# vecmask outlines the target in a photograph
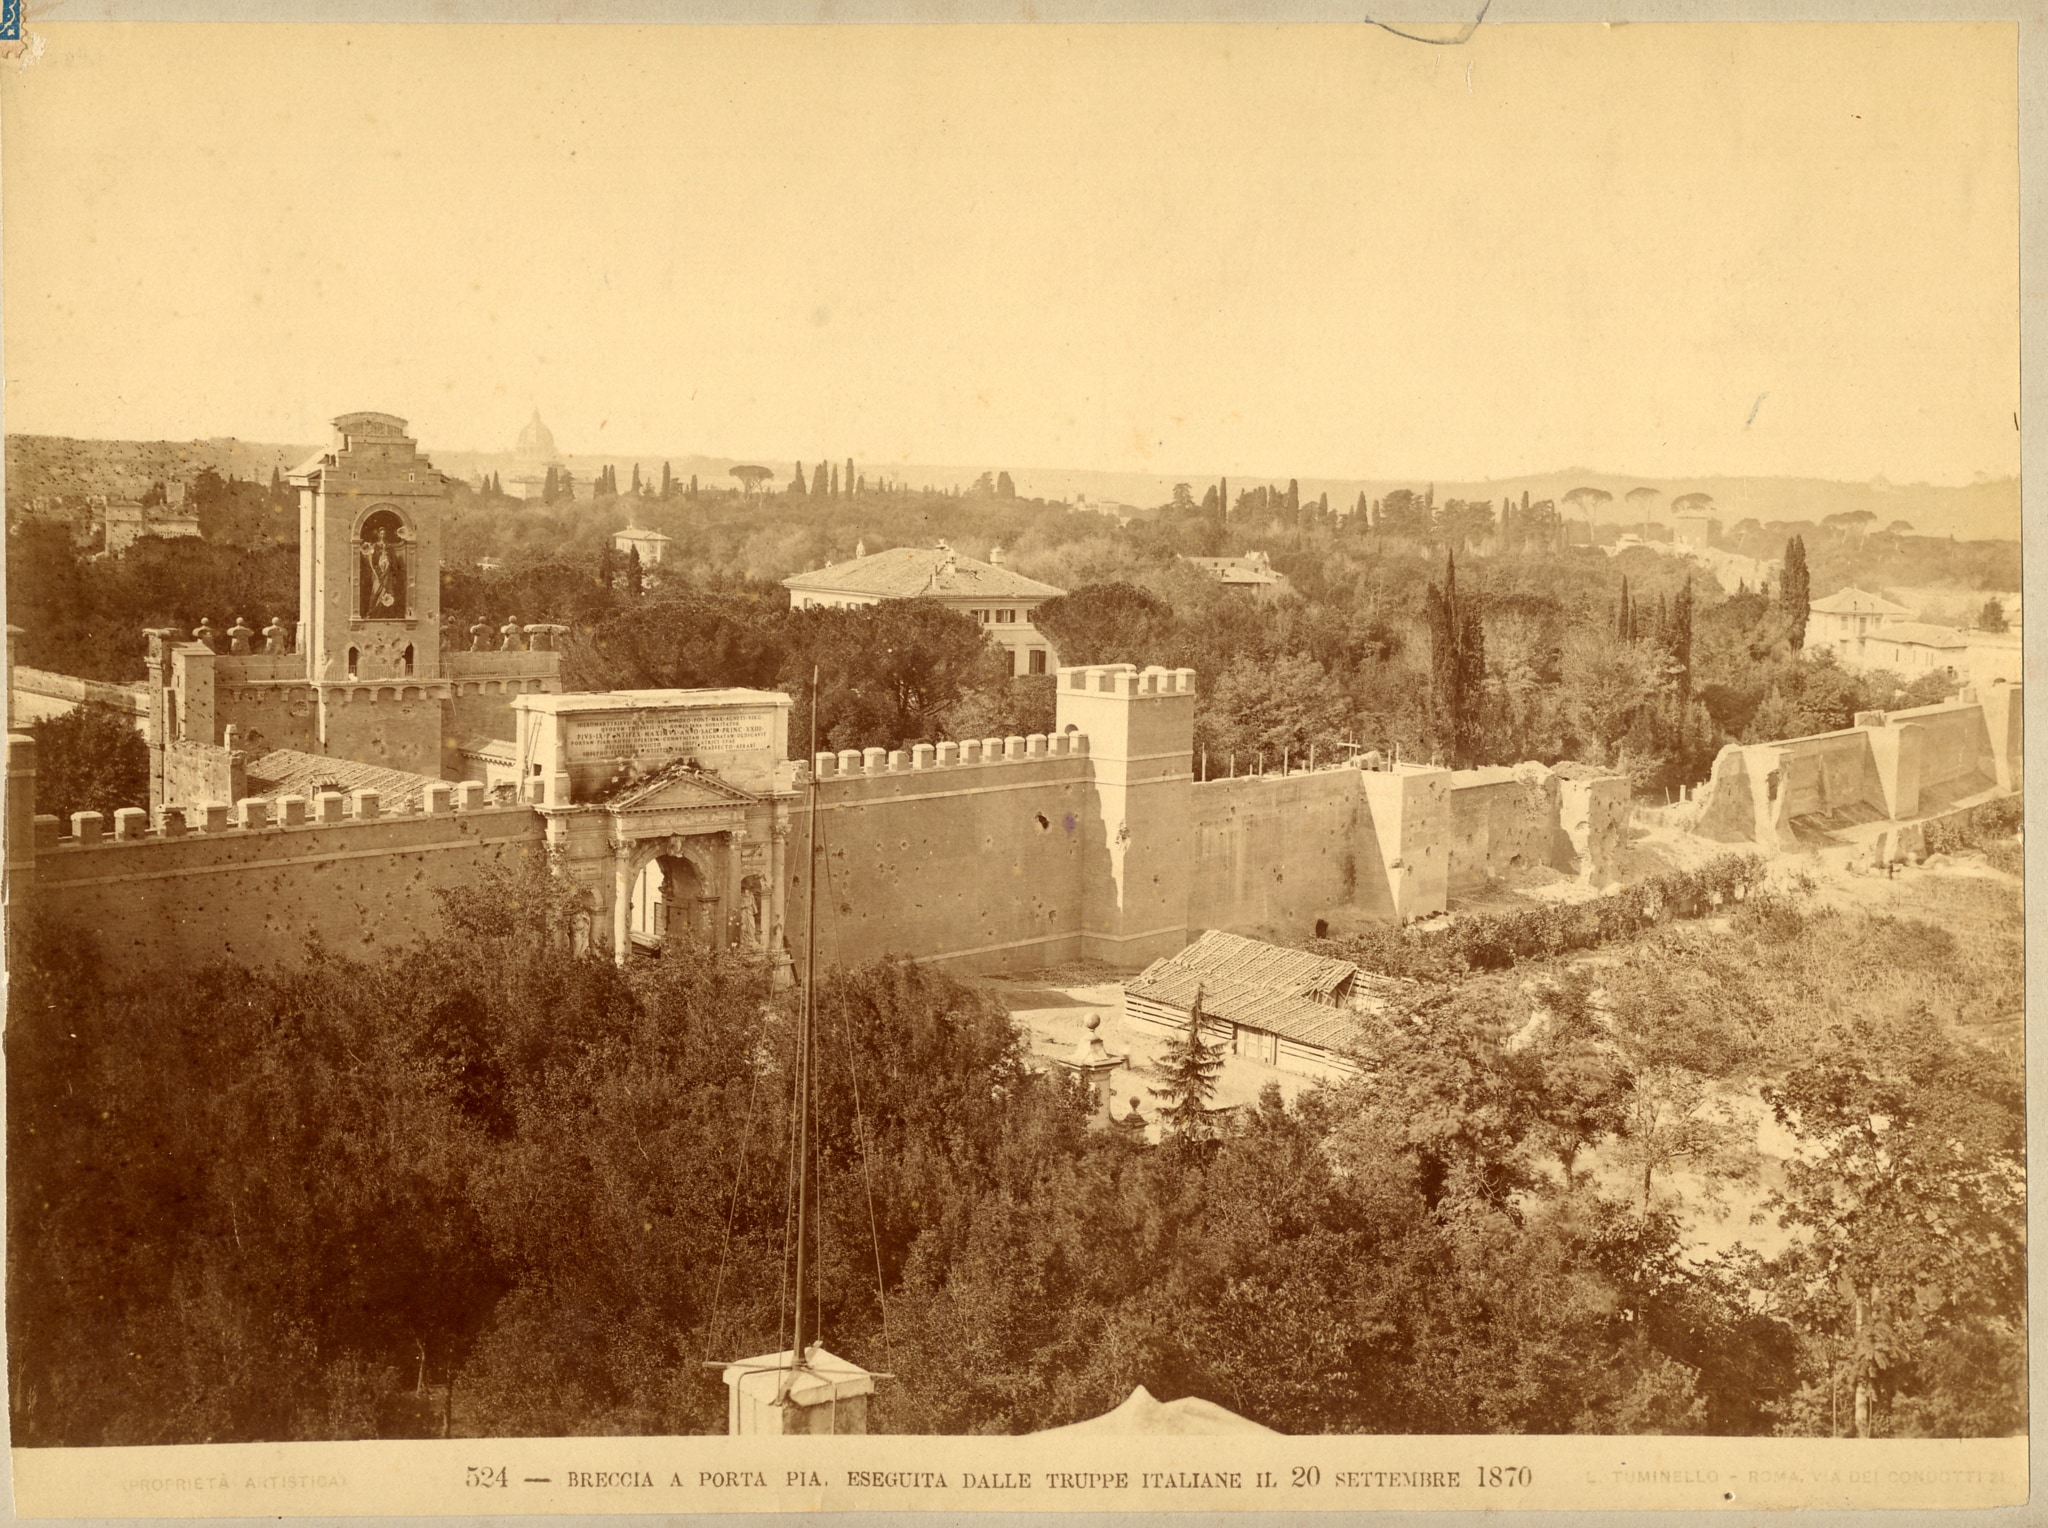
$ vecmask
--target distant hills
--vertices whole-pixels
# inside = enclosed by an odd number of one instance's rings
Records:
[[[209,467],[221,474],[268,482],[273,468],[287,472],[314,454],[318,447],[263,444],[222,437],[185,442],[100,440],[34,435],[9,435],[6,439],[6,492],[16,501],[42,496],[104,494],[110,497],[139,496],[154,482],[188,481]]]
[[[1817,522],[1830,515],[1861,510],[1876,514],[1880,526],[1904,519],[1921,535],[2000,540],[2021,539],[2020,486],[2015,477],[1955,486],[1761,477],[1664,478],[1627,476],[1580,467],[1507,478],[1434,482],[1437,499],[1561,499],[1574,486],[1593,486],[1614,496],[1593,514],[1596,523],[1626,524],[1632,517],[1625,495],[1638,486],[1659,490],[1651,513],[1662,520],[1671,496],[1702,491],[1714,498],[1714,515],[1729,526],[1743,519]],[[156,480],[189,479],[204,469],[267,481],[273,467],[288,471],[320,448],[251,442],[223,436],[188,442],[94,440],[12,434],[6,438],[7,493],[14,498],[67,494],[138,495]],[[919,486],[967,486],[983,471],[1009,470],[1022,497],[1120,503],[1145,508],[1169,501],[1175,482],[1188,481],[1198,499],[1219,475],[1107,472],[993,463],[974,465],[879,463],[856,460],[856,471]],[[587,486],[602,466],[615,466],[624,481],[637,462],[644,478],[657,482],[664,458],[682,481],[695,474],[704,486],[730,487],[730,467],[748,460],[772,468],[777,485],[787,483],[795,460],[623,453],[562,458],[580,485]],[[1410,478],[1300,478],[1304,501],[1327,493],[1333,508],[1401,488],[1424,489],[1429,481]],[[445,473],[470,480],[487,471],[510,475],[513,455],[437,449],[425,441],[422,447]],[[1285,485],[1286,475],[1230,474],[1231,493],[1262,483]]]

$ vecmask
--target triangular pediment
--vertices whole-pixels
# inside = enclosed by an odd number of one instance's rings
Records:
[[[678,761],[635,779],[622,781],[608,789],[598,799],[614,811],[660,812],[749,805],[758,798],[687,761]]]

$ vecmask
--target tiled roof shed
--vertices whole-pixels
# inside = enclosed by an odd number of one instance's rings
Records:
[[[1161,958],[1124,986],[1127,1006],[1136,1016],[1170,1020],[1188,1014],[1199,990],[1205,1018],[1259,1031],[1327,1051],[1341,1051],[1357,1037],[1357,1019],[1350,1011],[1290,993],[1197,969],[1172,958]]]
[[[1356,964],[1266,943],[1220,930],[1210,930],[1172,958],[1180,964],[1212,974],[1282,990],[1330,1004],[1338,1003],[1348,994],[1359,970]]]

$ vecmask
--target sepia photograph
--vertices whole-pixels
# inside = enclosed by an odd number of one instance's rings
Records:
[[[1095,1507],[1982,1505],[2025,1501],[2028,1392],[2022,678],[2020,28],[2010,23],[977,25],[130,24],[29,11],[0,46],[6,647],[5,1384],[20,1511],[47,1515]]]

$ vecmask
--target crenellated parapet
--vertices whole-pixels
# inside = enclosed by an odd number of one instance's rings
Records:
[[[1047,734],[1040,733],[916,744],[908,749],[886,750],[879,747],[816,753],[811,768],[820,783],[862,777],[896,775],[1058,759],[1086,758],[1089,739],[1079,732]]]
[[[430,785],[416,810],[386,813],[379,790],[323,791],[310,796],[246,797],[234,802],[216,801],[197,805],[117,809],[110,817],[96,811],[73,812],[68,820],[41,813],[33,817],[34,843],[39,862],[45,855],[129,844],[231,834],[243,837],[268,830],[324,828],[416,817],[440,817],[498,811],[529,812],[525,806],[501,807],[493,804],[483,782],[469,781]]]

